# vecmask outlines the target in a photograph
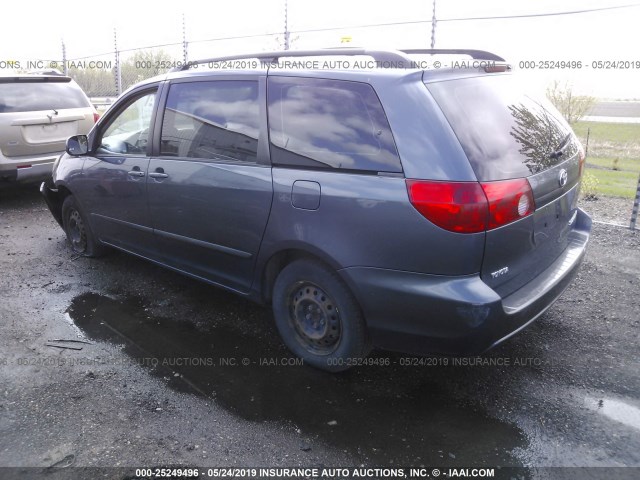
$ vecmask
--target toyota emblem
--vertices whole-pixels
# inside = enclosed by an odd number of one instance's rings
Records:
[[[564,187],[567,183],[568,179],[568,174],[566,169],[565,169],[560,170],[560,171],[558,179],[560,187]]]

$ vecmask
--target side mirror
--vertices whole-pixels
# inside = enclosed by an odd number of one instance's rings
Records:
[[[86,135],[78,135],[68,138],[66,144],[66,151],[69,155],[74,156],[80,156],[84,155],[88,153],[88,139]]]

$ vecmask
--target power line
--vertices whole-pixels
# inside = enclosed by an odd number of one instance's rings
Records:
[[[569,11],[515,15],[447,18],[437,19],[437,22],[473,21],[492,20],[515,19],[571,15],[628,8],[640,7],[640,3],[622,5]],[[433,19],[422,20],[353,25],[297,30],[292,30],[288,33],[316,33],[330,31],[349,29],[412,25],[429,23],[433,23]],[[254,38],[279,35],[283,32],[268,32],[268,33],[222,37],[215,37],[207,39],[193,40],[189,44]],[[119,50],[121,52],[125,52],[155,48],[182,45],[182,41],[173,43],[160,44]],[[78,57],[69,60],[81,60],[98,56],[103,56],[112,55],[113,51],[100,54],[91,55],[83,57]]]
[[[631,4],[616,6],[570,11],[545,13],[541,13],[517,15],[494,16],[478,17],[465,17],[437,19],[437,22],[451,22],[458,21],[481,20],[512,19],[541,17],[579,14],[593,12],[626,8],[639,7],[640,3]],[[390,22],[374,24],[354,25],[335,27],[330,27],[301,30],[293,30],[292,33],[311,33],[344,29],[380,27],[389,26],[397,26],[417,24],[432,23],[432,19],[427,20],[406,21],[396,22]]]
[[[623,5],[571,11],[546,13],[518,15],[479,17],[468,17],[437,19],[438,22],[449,21],[486,20],[497,19],[510,19],[553,16],[577,14],[634,7],[639,7],[640,3]],[[381,23],[375,24],[367,24],[332,27],[298,30],[290,30],[289,33],[311,33],[356,28],[366,28],[390,26],[396,26],[416,24],[432,23],[432,19],[427,20],[423,20]],[[199,43],[229,40],[253,38],[278,35],[283,32],[269,32],[269,33],[223,37],[216,37],[191,41],[190,43]],[[142,48],[152,48],[155,46],[141,47]],[[166,46],[175,44],[157,45],[160,46]]]
[[[438,19],[439,22],[446,21],[457,21],[480,20],[509,19],[528,18],[558,16],[578,14],[626,8],[639,7],[639,3],[634,4],[629,4],[616,6],[595,8],[570,11],[545,13],[500,16],[482,17],[464,17],[458,18]]]
[[[271,33],[256,34],[225,37],[219,37],[207,39],[194,40],[188,41],[189,44],[210,42],[241,39],[254,38],[269,36],[274,36],[279,34],[282,32],[273,32]],[[142,46],[124,49],[120,49],[119,52],[128,52],[148,49],[183,45],[182,41],[178,42],[159,44]],[[100,56],[106,56],[113,55],[113,50],[111,51],[79,57],[75,57],[69,61],[74,61],[83,60]]]

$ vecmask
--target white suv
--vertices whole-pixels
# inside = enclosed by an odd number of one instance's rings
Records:
[[[88,133],[98,119],[98,114],[80,87],[69,77],[53,72],[41,74],[16,74],[0,76],[0,186],[7,183],[40,181],[51,175],[53,163],[64,152],[66,139],[70,136]]]

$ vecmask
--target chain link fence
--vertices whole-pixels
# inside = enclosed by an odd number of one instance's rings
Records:
[[[143,80],[165,73],[171,69],[184,63],[186,56],[186,51],[183,45],[165,45],[153,47],[120,51],[116,50],[112,52],[83,57],[66,57],[67,52],[63,52],[64,57],[62,62],[64,73],[72,78],[77,82],[98,108],[110,105],[123,91]]]
[[[141,81],[167,72],[173,68],[181,66],[191,60],[215,56],[219,52],[233,51],[237,41],[250,39],[254,45],[257,39],[263,50],[275,50],[283,47],[280,36],[272,34],[241,36],[234,38],[227,38],[189,41],[185,39],[179,43],[120,50],[116,47],[110,52],[82,57],[74,57],[72,52],[63,45],[62,50],[62,62],[51,62],[51,65],[55,64],[63,67],[64,73],[76,81],[99,109],[108,106],[125,90]]]

